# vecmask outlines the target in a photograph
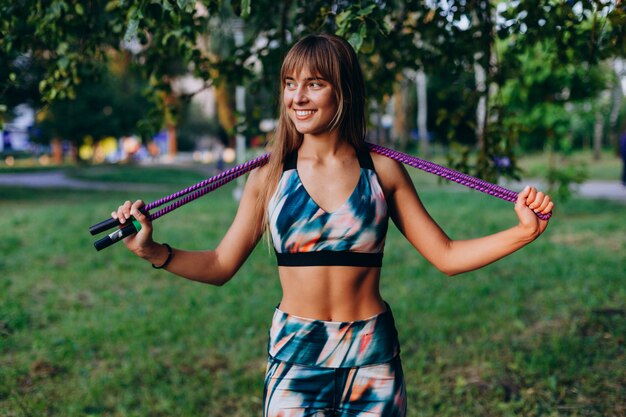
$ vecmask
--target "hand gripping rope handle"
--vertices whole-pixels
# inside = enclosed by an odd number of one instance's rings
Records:
[[[187,203],[207,194],[246,173],[254,169],[267,163],[269,159],[270,154],[265,154],[260,156],[182,190],[148,204],[142,208],[142,212],[154,220],[166,214]],[[134,219],[130,224],[108,235],[94,243],[96,250],[101,250],[140,230],[140,224]],[[110,218],[94,225],[89,228],[91,235],[95,235],[109,229],[120,225],[119,220]],[[178,200],[173,203],[153,213],[149,213],[149,211],[173,200]]]
[[[267,163],[271,154],[265,154],[260,156],[182,190],[153,202],[143,207],[142,212],[154,220],[168,213],[185,204],[209,193],[214,190],[248,172]],[[439,176],[443,178],[510,202],[516,202],[518,193],[505,188],[474,177],[410,155],[374,144],[366,143],[367,147],[372,151],[413,167]],[[138,232],[142,226],[134,219],[130,224],[119,229],[94,243],[95,248],[99,251],[128,236]],[[111,218],[89,227],[90,234],[95,235],[109,229],[121,225],[117,219]],[[174,200],[178,200],[154,213],[148,213],[153,209]],[[546,214],[536,213],[537,217],[543,220],[551,218],[551,213]]]

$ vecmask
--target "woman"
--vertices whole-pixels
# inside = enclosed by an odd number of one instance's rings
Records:
[[[535,217],[536,212],[549,213],[554,206],[549,197],[528,186],[520,193],[514,208],[519,220],[516,226],[492,235],[464,241],[451,240],[426,212],[404,167],[392,159],[368,152],[364,146],[365,126],[363,77],[354,50],[342,38],[323,34],[304,37],[287,54],[281,70],[281,109],[269,164],[250,173],[234,221],[216,249],[192,252],[153,242],[151,222],[139,211],[143,201],[127,202],[111,214],[123,223],[133,215],[143,226],[139,233],[124,240],[129,249],[152,264],[182,277],[221,286],[231,279],[267,229],[276,253],[283,296],[275,312],[270,332],[269,358],[265,380],[264,416],[355,415],[380,416],[404,416],[406,412],[405,390],[392,311],[380,296],[379,285],[384,244],[389,217],[419,253],[444,273],[452,275],[476,269],[502,258],[534,240],[545,230],[548,223]]]

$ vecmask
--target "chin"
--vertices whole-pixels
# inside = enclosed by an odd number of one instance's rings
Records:
[[[299,127],[298,125],[294,124],[295,128],[297,132],[303,135],[320,135],[325,134],[330,132],[330,131],[327,126],[319,128],[315,127]]]

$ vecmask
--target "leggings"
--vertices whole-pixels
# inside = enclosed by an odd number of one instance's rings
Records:
[[[265,379],[264,400],[264,417],[344,416],[381,417],[404,417],[406,413],[406,394],[395,325],[389,308],[385,312],[366,320],[351,322],[329,322],[298,317],[276,310],[270,332],[269,357]]]

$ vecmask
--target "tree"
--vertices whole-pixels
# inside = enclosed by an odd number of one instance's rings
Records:
[[[278,67],[288,46],[303,34],[318,31],[334,32],[346,37],[359,53],[371,98],[381,109],[387,103],[400,76],[405,70],[423,71],[429,78],[429,103],[447,103],[433,111],[428,130],[440,130],[439,137],[453,143],[477,144],[479,157],[474,166],[463,160],[459,166],[486,179],[493,179],[502,172],[497,159],[505,156],[512,160],[517,137],[507,94],[500,92],[510,81],[523,78],[519,61],[549,40],[556,58],[553,69],[577,64],[593,68],[609,57],[626,55],[626,12],[623,3],[604,0],[555,2],[551,0],[523,0],[509,3],[480,0],[461,2],[441,2],[365,0],[357,1],[336,0],[323,4],[301,0],[264,0],[223,2],[216,0],[124,0],[95,0],[85,4],[73,4],[66,0],[0,0],[0,12],[5,19],[1,22],[0,57],[8,71],[0,73],[0,91],[4,92],[33,83],[20,84],[27,74],[21,63],[27,60],[40,69],[34,76],[42,101],[47,102],[74,96],[77,85],[85,81],[86,68],[108,60],[112,52],[131,51],[144,79],[149,81],[148,91],[158,104],[158,110],[148,115],[156,120],[165,118],[171,127],[175,123],[181,98],[172,91],[172,81],[182,73],[191,73],[205,81],[205,85],[229,86],[245,84],[251,96],[269,97],[276,91]],[[240,16],[244,23],[244,41],[234,46],[227,39],[228,53],[218,54],[200,40],[207,39],[211,20]],[[247,108],[248,119],[275,114],[275,108],[264,102]],[[1,112],[6,112],[12,105],[3,93]],[[542,98],[529,93],[528,98],[541,103]],[[580,86],[590,97],[597,93]],[[433,84],[442,87],[433,95]]]
[[[544,105],[554,110],[566,101],[562,99],[555,102],[550,98],[562,93],[563,87],[569,85],[578,91],[569,91],[570,100],[593,99],[603,87],[593,75],[583,76],[582,72],[597,73],[595,69],[605,58],[625,55],[626,23],[625,6],[619,2],[603,1],[555,2],[547,0],[526,0],[512,3],[478,0],[465,2],[440,2],[427,4],[417,1],[405,2],[406,19],[398,24],[415,35],[414,43],[419,57],[417,64],[429,77],[429,90],[436,85],[436,94],[429,94],[429,104],[448,100],[444,107],[435,105],[437,116],[435,124],[429,124],[429,129],[438,133],[439,140],[449,140],[453,143],[476,144],[478,158],[473,166],[463,159],[450,162],[462,169],[484,178],[494,180],[502,171],[501,160],[508,160],[508,173],[515,174],[514,151],[518,139],[525,134],[512,121],[523,111],[540,108]],[[533,69],[519,64],[532,52],[545,47],[546,43],[554,45],[549,47],[555,57],[540,65],[560,74],[560,90],[549,92],[541,84],[532,82],[526,86],[527,95],[523,98],[525,109],[520,109],[519,102],[509,102],[510,94],[500,91],[510,84],[532,76]],[[555,123],[555,119],[534,119],[539,129],[547,127],[546,123]],[[577,66],[584,69],[579,72],[571,70]],[[455,98],[460,102],[454,103],[450,101]],[[555,142],[563,141],[561,136]]]
[[[132,69],[121,64],[111,71],[107,67],[98,69],[98,75],[90,74],[83,83],[75,88],[76,99],[67,98],[54,100],[41,114],[35,130],[37,134],[32,138],[38,142],[49,143],[54,140],[63,140],[67,141],[77,148],[82,144],[84,138],[89,137],[97,141],[109,136],[116,137],[131,135],[137,133],[139,123],[147,112],[154,106],[141,92],[146,83]]]
[[[581,169],[567,164],[559,166],[564,158],[554,158],[554,151],[568,152],[572,147],[572,110],[579,103],[592,100],[597,103],[600,96],[611,82],[603,61],[612,56],[623,56],[626,52],[625,45],[626,11],[619,3],[597,1],[593,2],[571,2],[560,4],[545,2],[534,2],[536,7],[524,11],[515,6],[504,12],[505,23],[501,28],[501,39],[512,39],[516,42],[502,42],[501,49],[503,60],[507,65],[502,67],[503,92],[499,97],[502,124],[510,136],[517,137],[528,147],[546,149],[551,152],[550,165],[547,175],[548,181],[565,195],[569,193],[568,183],[581,181],[585,176]],[[595,125],[596,151],[602,136],[603,114],[596,108]]]
[[[249,30],[263,30],[269,42],[264,49],[267,54],[276,57],[287,45],[288,32],[295,35],[299,26],[310,28],[318,19],[327,20],[332,13],[309,2],[293,3],[289,1],[274,6],[275,2],[260,1],[255,5],[255,16],[249,14],[250,2],[235,2],[178,0],[150,1],[95,0],[85,4],[59,0],[28,0],[20,1],[0,0],[0,14],[4,17],[1,25],[0,58],[6,68],[0,75],[0,114],[5,115],[14,104],[15,90],[26,90],[34,103],[50,103],[54,101],[75,98],[77,87],[88,79],[91,67],[106,64],[110,57],[125,50],[131,51],[144,79],[149,80],[148,93],[159,106],[161,112],[150,112],[146,117],[164,121],[171,126],[176,121],[179,98],[172,92],[172,82],[179,75],[189,72],[206,81],[207,85],[233,85],[252,74],[243,64],[246,59],[258,54],[252,38],[226,55],[214,54],[199,41],[206,37],[210,19],[218,17],[232,5],[233,11],[258,26]],[[269,30],[264,22],[276,22],[272,13],[278,7],[281,11],[281,32]],[[32,73],[24,61],[38,64],[39,73]],[[271,44],[275,35],[281,40],[278,49]],[[142,125],[150,127],[156,126],[153,119]],[[374,7],[368,7],[368,15],[375,12]],[[365,39],[365,32],[353,39]],[[36,78],[26,86],[23,80]],[[263,61],[270,70],[269,57]],[[291,16],[297,19],[292,23]]]

